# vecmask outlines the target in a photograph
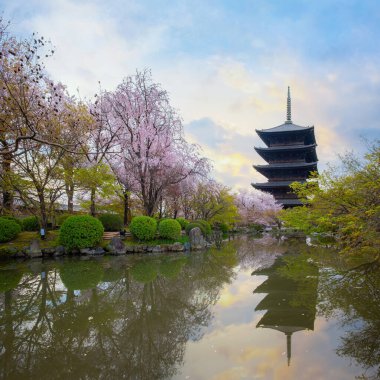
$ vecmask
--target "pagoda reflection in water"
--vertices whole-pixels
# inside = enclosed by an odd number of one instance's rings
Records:
[[[269,328],[280,331],[284,333],[286,337],[287,353],[288,365],[290,365],[291,355],[291,342],[292,334],[298,331],[307,330],[314,330],[314,323],[316,312],[318,277],[318,268],[311,262],[306,261],[293,255],[284,255],[277,258],[272,266],[254,271],[251,275],[261,275],[269,277],[253,291],[255,293],[260,294],[264,293],[268,294],[259,302],[254,311],[266,310],[267,311],[255,327]],[[292,268],[292,263],[297,265],[293,265],[294,271]],[[301,259],[301,263],[296,261]]]

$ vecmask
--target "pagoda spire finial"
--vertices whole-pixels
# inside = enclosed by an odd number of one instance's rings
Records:
[[[288,85],[287,105],[287,118],[285,123],[287,124],[291,124],[292,123],[291,116],[291,101],[290,92],[290,88]]]

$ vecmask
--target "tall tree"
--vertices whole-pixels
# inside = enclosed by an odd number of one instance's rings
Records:
[[[183,136],[183,128],[180,118],[170,104],[167,92],[158,84],[153,82],[149,71],[144,71],[128,77],[119,85],[114,93],[107,94],[106,99],[111,108],[110,119],[111,124],[118,132],[118,141],[120,149],[120,154],[114,157],[112,164],[120,182],[125,184],[126,188],[137,193],[140,197],[147,215],[152,215],[155,211],[159,201],[166,189],[182,181],[189,176],[197,174],[204,175],[208,169],[208,163],[206,159],[201,157],[197,147],[186,142]]]

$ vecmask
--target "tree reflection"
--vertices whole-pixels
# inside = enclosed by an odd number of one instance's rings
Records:
[[[69,378],[142,379],[164,379],[173,376],[182,362],[186,343],[189,339],[199,339],[203,332],[203,326],[207,325],[212,317],[209,306],[216,302],[221,287],[233,277],[233,268],[236,264],[236,250],[227,247],[226,252],[212,251],[189,256],[131,257],[89,261],[69,260],[62,263],[53,262],[38,264],[35,273],[25,269],[20,282],[5,286],[0,298],[2,305],[0,338],[2,347],[0,355],[0,377],[5,379],[65,379]],[[0,275],[0,284],[10,282],[4,278]]]
[[[339,355],[352,358],[365,369],[365,373],[362,378],[373,379],[380,379],[380,264],[377,260],[376,262],[364,263],[350,268],[343,271],[332,268],[324,271],[320,292],[321,297],[324,301],[319,308],[319,313],[327,317],[338,316],[346,333],[341,339],[341,343],[337,351]]]

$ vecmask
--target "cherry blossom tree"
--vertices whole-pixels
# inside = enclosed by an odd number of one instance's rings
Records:
[[[282,208],[282,206],[275,202],[274,198],[271,194],[252,189],[249,190],[245,189],[240,189],[238,193],[235,197],[235,203],[238,209],[242,224],[246,225],[247,224],[254,223],[266,225],[272,224],[276,222],[276,217],[278,213]]]
[[[197,175],[204,175],[208,172],[209,166],[207,159],[201,157],[197,146],[187,143],[183,136],[183,127],[179,116],[170,104],[167,92],[158,84],[153,82],[150,72],[146,70],[126,78],[117,88],[115,92],[107,94],[105,98],[111,108],[110,122],[114,130],[118,130],[118,141],[120,152],[111,158],[110,162],[120,182],[124,184],[126,190],[134,192],[140,197],[147,215],[153,215],[157,208],[159,201],[169,187],[179,183],[190,176]]]

